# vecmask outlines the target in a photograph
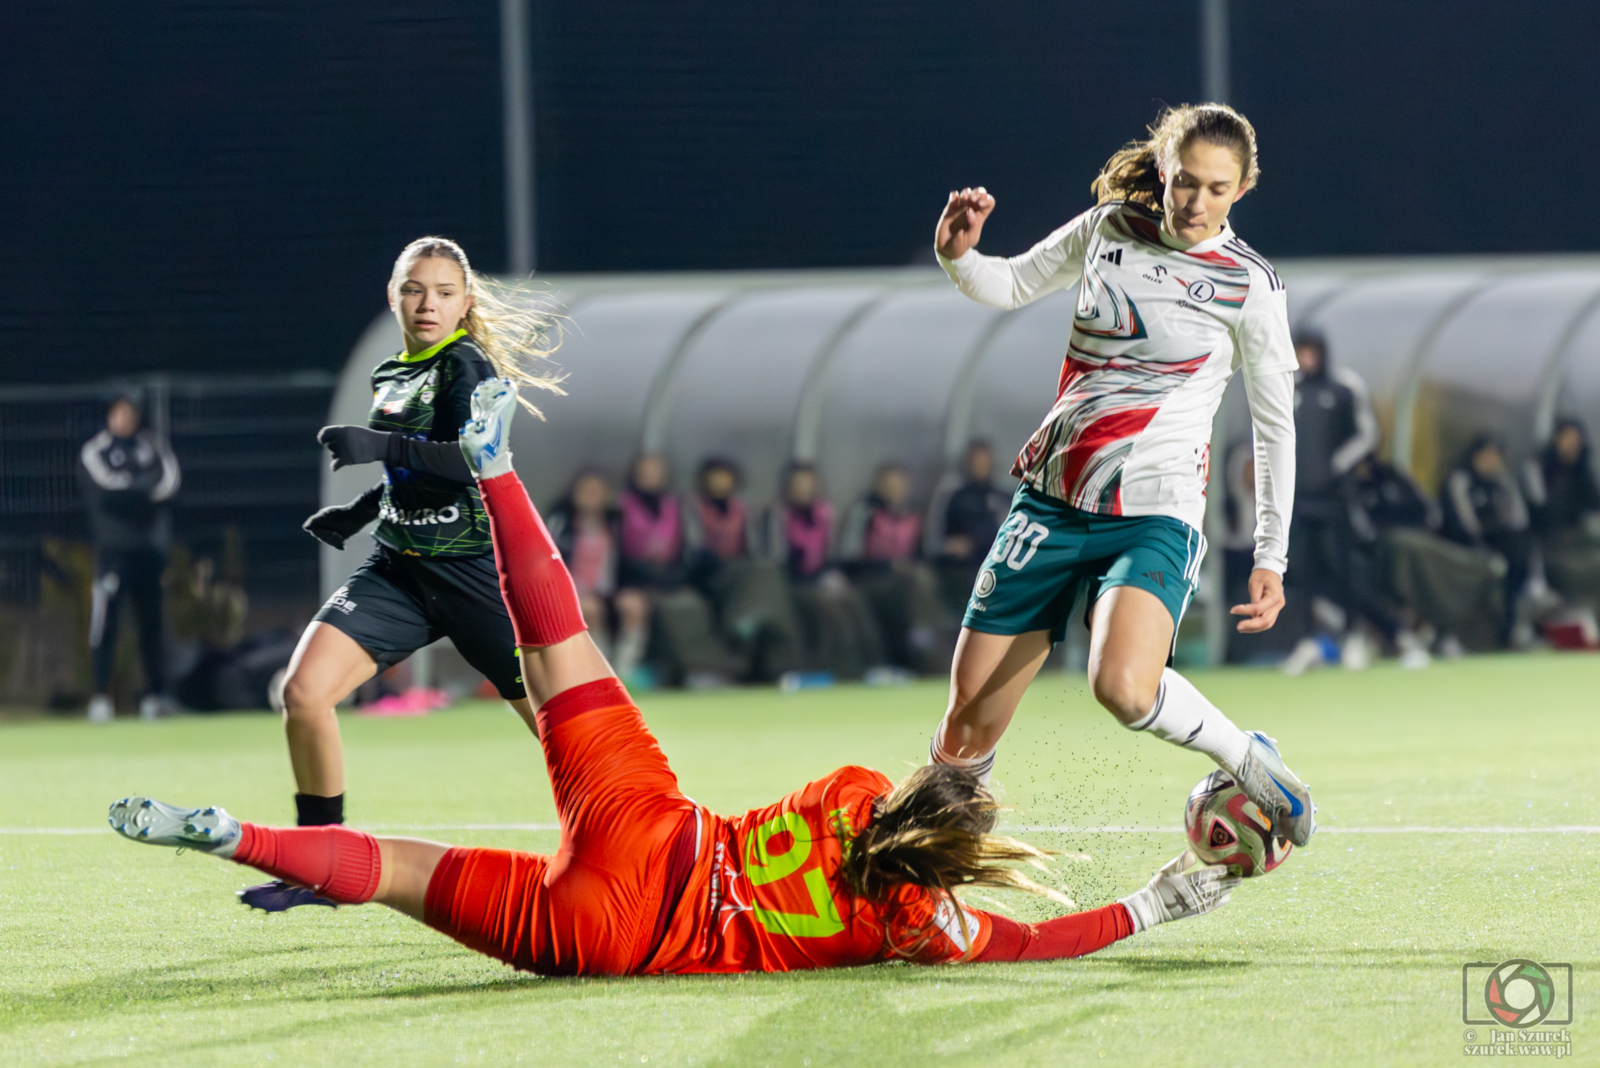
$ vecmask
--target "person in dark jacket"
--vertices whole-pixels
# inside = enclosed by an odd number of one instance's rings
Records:
[[[993,484],[993,450],[987,441],[975,440],[968,444],[961,465],[961,483],[948,497],[939,516],[937,567],[941,593],[948,605],[956,612],[964,609],[982,563],[991,550],[1000,527],[1011,509],[1011,497]]]
[[[970,564],[975,570],[991,549],[999,529],[1010,509],[1010,496],[993,485],[993,450],[987,441],[975,440],[968,445],[962,461],[963,483],[950,496],[945,507],[941,552],[945,557]]]
[[[1518,602],[1528,584],[1533,548],[1528,509],[1507,464],[1497,439],[1484,433],[1473,440],[1460,461],[1447,475],[1442,496],[1443,534],[1450,540],[1497,554],[1506,563],[1503,581],[1504,601],[1498,630],[1502,645],[1512,641]]]
[[[122,605],[131,602],[135,615],[145,684],[139,714],[148,721],[165,713],[164,638],[162,579],[172,532],[168,504],[182,481],[179,466],[167,443],[143,426],[135,396],[122,394],[109,405],[105,429],[86,442],[79,455],[95,555],[95,568],[90,635],[94,692],[87,712],[91,722],[109,722],[115,713],[109,693]]]
[[[1550,586],[1563,598],[1594,607],[1600,606],[1600,490],[1593,471],[1589,441],[1583,424],[1571,418],[1559,420],[1549,442],[1527,466],[1525,482],[1533,526],[1543,550],[1545,569]]]
[[[1302,334],[1295,342],[1297,364],[1295,393],[1296,479],[1286,584],[1311,603],[1314,620],[1346,619],[1356,606],[1351,604],[1344,578],[1351,535],[1343,479],[1352,467],[1377,446],[1378,432],[1364,382],[1353,372],[1331,366],[1326,341],[1317,334]],[[1287,673],[1298,674],[1321,658],[1320,644],[1308,636],[1282,665]],[[1349,660],[1355,667],[1365,663],[1365,651],[1352,649]],[[1350,636],[1360,644],[1359,631]]]
[[[1373,624],[1397,651],[1403,668],[1421,668],[1431,663],[1426,641],[1419,636],[1414,626],[1418,612],[1395,593],[1387,577],[1398,531],[1427,532],[1437,522],[1429,501],[1417,483],[1391,464],[1385,462],[1374,453],[1361,458],[1344,479],[1352,541],[1347,551],[1346,598],[1355,614]]]
[[[1534,529],[1545,539],[1560,540],[1575,534],[1588,534],[1600,516],[1600,491],[1592,466],[1590,445],[1584,425],[1575,419],[1564,419],[1558,422],[1549,442],[1540,452],[1537,460],[1529,463],[1526,482]]]

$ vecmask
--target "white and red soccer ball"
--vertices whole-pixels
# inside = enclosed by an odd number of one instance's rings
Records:
[[[1191,791],[1185,807],[1185,829],[1190,848],[1201,863],[1226,865],[1232,873],[1245,877],[1264,875],[1280,865],[1294,847],[1287,839],[1272,833],[1270,821],[1236,784],[1228,773],[1218,770],[1207,776]]]

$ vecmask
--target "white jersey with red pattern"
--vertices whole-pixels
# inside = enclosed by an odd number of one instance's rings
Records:
[[[1294,478],[1293,373],[1296,366],[1287,319],[1285,287],[1270,265],[1224,225],[1218,236],[1186,248],[1161,230],[1160,215],[1120,201],[1086,211],[1021,256],[1005,259],[970,252],[942,265],[966,295],[997,308],[1015,308],[1061,288],[1079,284],[1075,313],[1055,403],[1018,458],[1013,473],[1035,489],[1087,512],[1114,515],[1167,515],[1202,530],[1213,417],[1232,371],[1243,367],[1256,434],[1257,474],[1256,566],[1284,571]]]

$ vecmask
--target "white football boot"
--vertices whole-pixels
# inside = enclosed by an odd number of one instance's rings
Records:
[[[92,696],[88,705],[87,716],[89,722],[99,724],[112,722],[115,716],[115,710],[109,695],[97,695]]]
[[[472,392],[470,400],[471,419],[460,429],[459,444],[473,474],[480,480],[490,479],[512,471],[509,430],[517,403],[517,389],[510,380],[503,378],[489,378],[479,383]]]
[[[1224,865],[1203,866],[1185,871],[1196,863],[1195,855],[1187,850],[1162,866],[1146,886],[1120,901],[1128,910],[1134,921],[1135,933],[1159,924],[1204,914],[1228,902],[1232,890],[1242,881],[1239,877],[1230,875]]]
[[[209,807],[202,809],[183,808],[148,798],[133,796],[110,805],[109,823],[117,832],[134,841],[150,844],[203,851],[224,858],[232,857],[242,836],[240,823],[221,808]]]
[[[1287,838],[1296,846],[1306,846],[1315,828],[1315,807],[1308,787],[1284,763],[1274,739],[1259,731],[1245,732],[1250,745],[1238,769],[1230,769],[1238,786],[1273,822],[1273,833]]]

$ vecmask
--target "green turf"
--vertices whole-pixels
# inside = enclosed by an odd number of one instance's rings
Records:
[[[1409,674],[1390,669],[1286,679],[1267,671],[1196,673],[1197,683],[1241,724],[1277,734],[1292,765],[1316,788],[1325,832],[1271,876],[1247,883],[1221,912],[1137,936],[1083,961],[922,969],[898,965],[823,974],[559,981],[518,975],[380,907],[250,915],[231,897],[248,873],[205,856],[139,847],[104,832],[69,836],[14,833],[18,827],[103,828],[106,803],[134,791],[182,802],[224,804],[244,819],[288,820],[290,785],[279,729],[268,716],[195,717],[151,725],[38,722],[0,726],[0,1064],[98,1063],[359,1065],[494,1064],[896,1065],[901,1064],[1421,1065],[1462,1062],[1461,964],[1520,956],[1575,965],[1574,1059],[1600,1063],[1595,973],[1600,924],[1593,878],[1599,835],[1589,833],[1375,834],[1373,828],[1600,825],[1597,767],[1599,659],[1578,656],[1476,659]],[[899,689],[651,695],[643,705],[690,794],[726,812],[762,803],[843,762],[870,763],[896,776],[920,758],[944,697],[932,683]],[[549,821],[554,817],[538,749],[504,707],[478,704],[419,720],[345,719],[353,823],[391,828]],[[1015,823],[1036,827],[1175,826],[1186,791],[1208,768],[1204,759],[1117,728],[1072,678],[1038,681],[1007,738],[998,770]],[[1089,853],[1092,860],[1061,865],[1055,880],[1086,907],[1129,892],[1180,846],[1171,831],[1033,832],[1035,842]],[[541,831],[432,830],[440,840],[545,849],[555,836]],[[1044,916],[1039,899],[1005,897],[1015,916]]]

